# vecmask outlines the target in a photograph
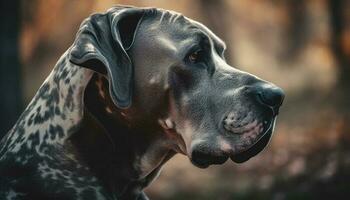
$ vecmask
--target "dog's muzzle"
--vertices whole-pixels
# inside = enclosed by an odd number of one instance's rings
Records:
[[[212,164],[222,164],[229,158],[237,163],[242,163],[261,152],[268,143],[272,135],[279,108],[282,104],[284,97],[283,90],[271,84],[265,83],[252,87],[248,95],[254,103],[250,110],[237,111],[233,110],[224,116],[222,122],[222,127],[225,132],[219,141],[216,141],[217,145],[213,145],[209,148],[204,141],[201,145],[196,145],[192,148],[191,161],[197,166],[202,167],[206,167]],[[207,143],[216,143],[213,141],[207,141]]]
[[[244,119],[240,119],[234,116],[229,116],[225,117],[224,122],[224,128],[229,132],[235,134],[241,134],[241,145],[237,145],[235,149],[234,154],[230,156],[233,161],[239,163],[245,162],[245,161],[261,152],[268,143],[272,135],[276,119],[279,109],[283,102],[285,96],[283,90],[276,86],[272,84],[260,84],[255,91],[255,96],[257,100],[266,110],[259,119],[255,119],[249,116],[249,113]]]

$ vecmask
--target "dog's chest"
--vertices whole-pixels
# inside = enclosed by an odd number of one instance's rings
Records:
[[[63,55],[55,68],[46,80],[12,129],[8,133],[0,142],[0,173],[1,177],[0,184],[0,197],[8,197],[33,194],[45,197],[45,194],[63,194],[67,196],[67,199],[79,199],[80,196],[89,195],[93,195],[105,199],[100,184],[94,176],[89,174],[89,170],[71,157],[69,152],[65,152],[62,146],[67,138],[77,129],[83,114],[83,108],[82,101],[83,91],[92,74],[91,70],[82,70],[77,66],[69,64]]]
[[[50,158],[46,158],[34,156],[29,159],[26,164],[19,163],[9,157],[0,166],[0,170],[3,174],[0,183],[1,187],[5,186],[7,188],[1,188],[0,199],[5,196],[14,195],[16,194],[25,198],[26,199],[52,199],[57,197],[67,199],[110,199],[98,179],[91,174],[88,168],[71,158],[67,157],[65,152],[61,154],[57,154]],[[61,150],[55,149],[56,152]]]

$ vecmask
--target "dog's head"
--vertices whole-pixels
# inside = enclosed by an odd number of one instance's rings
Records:
[[[173,139],[173,150],[186,154],[197,167],[206,167],[212,164],[221,164],[229,158],[236,162],[244,162],[261,151],[268,143],[272,134],[277,114],[284,97],[283,91],[274,85],[255,76],[237,69],[227,64],[224,57],[225,43],[203,25],[172,11],[157,9],[125,7],[117,7],[110,10],[105,14],[94,15],[84,22],[81,27],[70,53],[70,60],[74,63],[94,70],[104,74],[108,77],[111,98],[118,109],[123,112],[130,124],[145,123],[150,123],[162,130],[167,137]]]

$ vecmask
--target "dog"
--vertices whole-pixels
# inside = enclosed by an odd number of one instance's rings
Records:
[[[224,57],[225,43],[205,26],[176,12],[155,8],[141,8],[125,6],[116,6],[101,14],[94,14],[82,22],[73,44],[61,57],[30,103],[14,126],[0,142],[0,199],[82,199],[148,199],[142,190],[158,176],[164,163],[177,153],[186,155],[195,166],[205,168],[213,164],[221,164],[230,159],[238,163],[244,162],[259,153],[268,143],[271,137],[278,112],[284,98],[284,91],[273,84],[246,72],[241,71],[227,64]]]

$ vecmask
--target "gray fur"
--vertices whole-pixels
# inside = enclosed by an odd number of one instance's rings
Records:
[[[164,163],[177,153],[181,153],[189,157],[192,163],[199,167],[207,167],[212,164],[221,164],[229,158],[236,162],[243,162],[259,153],[267,144],[270,139],[278,110],[283,100],[283,91],[270,83],[248,73],[235,69],[226,63],[224,57],[225,44],[205,26],[176,12],[152,8],[139,8],[118,6],[102,14],[94,14],[83,22],[73,44],[59,60],[55,67],[14,126],[0,142],[0,199],[147,199],[143,191],[159,174]],[[195,63],[188,59],[195,49],[201,53]]]

